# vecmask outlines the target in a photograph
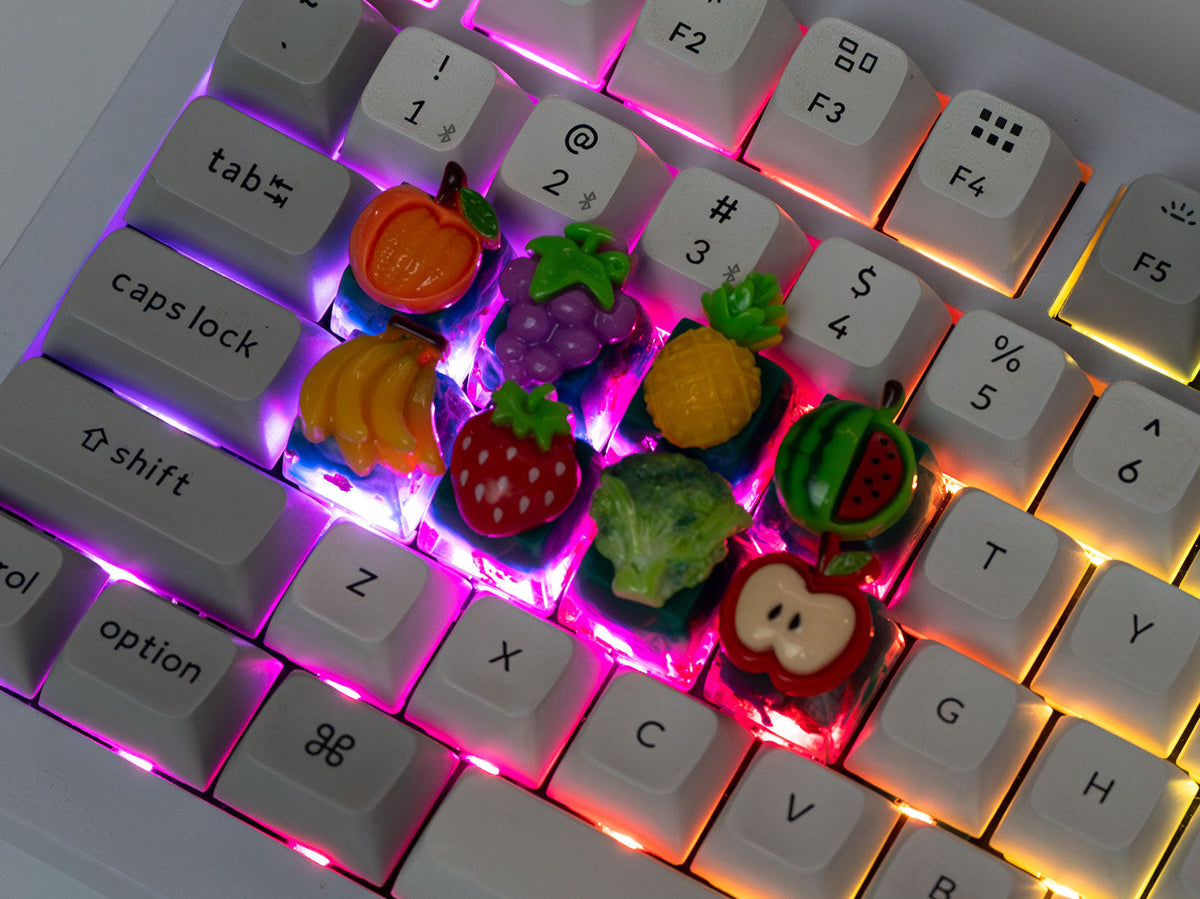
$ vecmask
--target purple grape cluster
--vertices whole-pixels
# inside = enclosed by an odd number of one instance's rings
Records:
[[[611,310],[604,311],[587,290],[580,288],[570,289],[541,304],[534,302],[529,295],[529,286],[536,264],[532,258],[520,258],[509,264],[502,272],[499,281],[501,291],[510,303],[505,331],[496,338],[495,350],[502,366],[504,378],[514,380],[524,387],[557,381],[562,375],[591,363],[603,348],[627,338],[634,329],[639,311],[636,302],[618,290]]]

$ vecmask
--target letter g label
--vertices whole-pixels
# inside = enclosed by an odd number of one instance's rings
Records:
[[[937,717],[945,723],[952,724],[956,723],[960,715],[960,711],[965,709],[965,704],[959,699],[952,697],[947,697],[940,701],[937,707]]]

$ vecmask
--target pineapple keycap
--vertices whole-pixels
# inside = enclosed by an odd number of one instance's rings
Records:
[[[709,448],[733,438],[750,422],[762,399],[762,376],[753,353],[779,342],[786,317],[777,280],[772,276],[754,272],[738,285],[726,284],[702,297],[702,305],[712,326],[685,330],[672,337],[659,353],[643,383],[646,409],[665,438],[678,447]]]
[[[748,423],[761,398],[761,386],[753,354],[712,329],[702,327],[681,334],[663,348],[645,380],[646,404],[655,424],[668,440],[678,446],[706,448],[730,439]]]

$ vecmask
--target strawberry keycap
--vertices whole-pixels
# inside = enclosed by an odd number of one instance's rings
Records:
[[[489,537],[512,536],[553,520],[567,509],[580,487],[581,471],[575,456],[567,405],[546,399],[553,385],[543,385],[528,393],[510,380],[494,392],[492,411],[480,413],[468,421],[455,440],[450,469],[455,499],[464,522],[475,531]]]

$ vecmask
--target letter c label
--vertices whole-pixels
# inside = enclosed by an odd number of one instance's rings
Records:
[[[659,731],[665,733],[666,727],[657,721],[647,721],[640,726],[637,731],[637,739],[640,744],[648,748],[656,748],[657,744],[646,737],[646,732],[652,728],[656,728]]]

